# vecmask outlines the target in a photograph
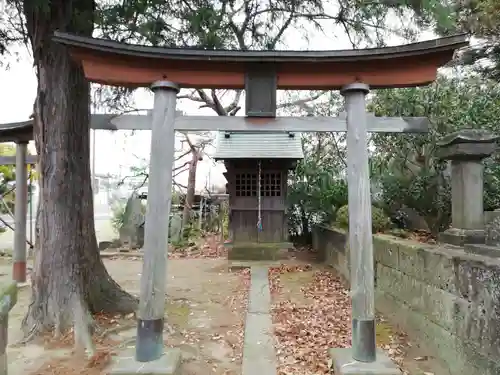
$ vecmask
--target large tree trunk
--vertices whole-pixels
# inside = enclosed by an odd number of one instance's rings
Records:
[[[192,216],[192,209],[194,205],[195,190],[196,182],[196,175],[198,162],[200,158],[199,153],[197,149],[193,149],[191,153],[192,157],[191,162],[189,166],[188,176],[187,191],[184,203],[182,223],[183,232],[184,236],[186,235],[189,223]]]
[[[93,28],[94,0],[55,0],[49,1],[24,0],[24,9],[32,45],[38,81],[38,92],[35,113],[35,139],[39,155],[40,171],[40,199],[37,246],[32,281],[32,303],[23,323],[30,336],[43,330],[55,328],[56,335],[77,322],[91,322],[89,312],[127,313],[134,311],[138,301],[123,290],[112,280],[100,258],[95,235],[93,201],[90,174],[90,146],[89,125],[90,87],[84,76],[82,68],[71,60],[65,48],[50,41],[54,30],[68,31],[90,36]],[[88,326],[83,324],[75,328],[75,336],[85,337],[89,345]]]

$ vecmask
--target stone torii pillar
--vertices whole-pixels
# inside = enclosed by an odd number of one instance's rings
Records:
[[[172,172],[174,160],[175,133],[174,126],[175,118],[176,100],[179,87],[174,83],[167,81],[159,81],[150,86],[154,93],[154,104],[152,118],[151,148],[149,174],[148,195],[144,237],[144,255],[141,282],[135,359],[139,362],[150,362],[160,359],[164,354],[163,331],[164,327],[167,260],[168,256],[169,216],[171,206]]]
[[[352,331],[353,359],[364,362],[372,362],[376,360],[375,347],[374,265],[373,256],[371,207],[370,182],[368,159],[368,141],[365,96],[370,91],[367,85],[360,83],[356,83],[343,87],[341,93],[345,98],[345,104],[347,115],[347,171],[348,193],[349,223],[349,242],[351,271]]]
[[[376,348],[375,322],[375,311],[374,266],[372,232],[371,203],[368,150],[366,95],[369,91],[369,86],[363,83],[353,83],[342,88],[341,93],[345,99],[345,105],[347,125],[347,168],[349,223],[350,278],[351,286],[352,312],[352,348],[335,348],[330,350],[335,374],[351,374],[356,375],[363,374],[400,375],[400,370],[383,351]]]
[[[28,142],[18,142],[16,145],[16,164],[15,171],[16,175],[15,204],[14,210],[15,224],[13,260],[13,280],[20,283],[26,282],[27,243],[26,245],[27,233],[28,184],[27,181],[27,150]]]
[[[484,211],[483,206],[483,173],[484,167],[481,161],[492,154],[495,150],[498,137],[487,130],[479,129],[464,129],[445,136],[438,144],[440,158],[451,161],[452,209],[452,227],[439,234],[440,241],[463,247],[465,243],[477,244],[484,243],[485,239]]]

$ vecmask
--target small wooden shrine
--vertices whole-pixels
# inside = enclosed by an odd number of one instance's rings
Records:
[[[223,160],[227,171],[224,175],[227,181],[226,187],[229,198],[229,232],[231,250],[229,254],[230,259],[273,259],[279,249],[289,247],[286,211],[287,179],[289,170],[295,167],[297,160],[304,158],[299,134],[291,132],[262,133],[252,132],[219,132],[215,156],[215,160]]]

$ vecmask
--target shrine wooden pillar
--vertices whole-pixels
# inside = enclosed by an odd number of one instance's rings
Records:
[[[176,84],[168,81],[159,81],[150,86],[154,93],[154,105],[152,115],[152,128],[147,207],[145,223],[143,268],[141,278],[140,300],[139,304],[136,349],[136,361],[141,362],[149,362],[160,358],[163,354],[163,335],[165,308],[166,280],[166,274],[168,254],[169,216],[171,204],[172,180],[172,171],[174,160],[175,133],[174,126],[175,119],[176,99],[179,88]]]
[[[13,279],[17,282],[21,283],[26,281],[27,243],[26,244],[27,234],[27,219],[28,197],[27,153],[27,148],[28,142],[18,142],[16,146],[16,162],[15,169],[16,179],[14,217],[15,219],[14,248],[13,255]]]
[[[362,83],[354,83],[343,87],[341,93],[345,98],[345,104],[347,127],[347,170],[349,221],[349,241],[352,312],[352,353],[353,359],[363,362],[371,362],[376,361],[375,325],[374,276],[370,183],[368,156],[367,118],[365,97],[369,90],[369,86]]]

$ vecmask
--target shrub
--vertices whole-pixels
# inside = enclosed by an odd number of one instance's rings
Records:
[[[382,232],[390,228],[391,222],[390,218],[387,216],[383,209],[376,207],[372,206],[372,228],[374,233],[378,232]]]
[[[335,224],[344,229],[347,229],[349,225],[348,214],[348,205],[345,205],[338,209],[338,210],[336,214],[336,219]]]
[[[121,203],[116,203],[112,208],[112,214],[111,221],[113,229],[118,233],[119,233],[125,222],[125,204]]]
[[[372,229],[373,233],[381,232],[389,229],[391,223],[390,218],[386,215],[384,211],[377,207],[373,206],[371,207],[372,213]],[[348,205],[345,205],[337,211],[335,224],[341,228],[348,229],[349,223],[348,209]]]

